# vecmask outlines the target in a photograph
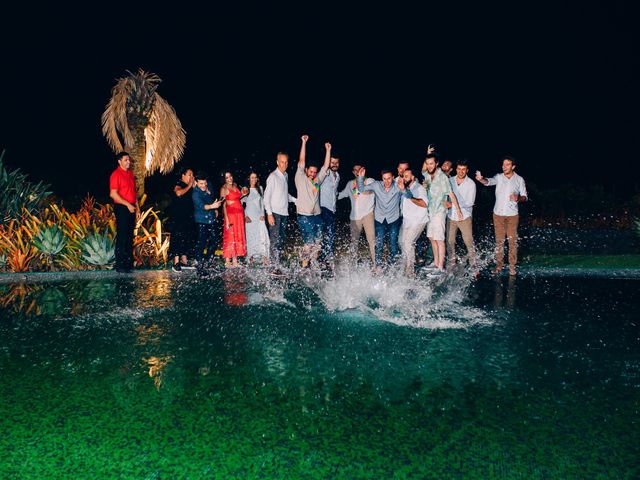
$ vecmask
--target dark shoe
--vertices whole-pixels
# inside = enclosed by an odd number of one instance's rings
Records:
[[[172,270],[175,272],[180,272],[182,271],[182,267],[180,263],[176,263],[172,266]]]

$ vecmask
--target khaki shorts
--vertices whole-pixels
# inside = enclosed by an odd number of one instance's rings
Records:
[[[427,237],[432,240],[436,240],[445,241],[446,214],[433,215],[429,220],[427,228]]]

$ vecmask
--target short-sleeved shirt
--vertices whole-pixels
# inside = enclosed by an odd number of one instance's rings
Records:
[[[319,172],[313,183],[305,173],[304,168],[298,166],[295,176],[295,183],[297,191],[296,208],[298,214],[305,215],[320,215],[321,211],[319,201],[319,193],[320,185],[324,179],[327,173],[327,168],[323,167]]]
[[[437,167],[433,179],[427,171],[421,173],[425,178],[424,186],[427,191],[429,210],[429,216],[442,215],[446,215],[447,210],[444,203],[448,195],[452,194],[452,188],[447,175],[438,168]]]
[[[512,201],[509,197],[514,193],[520,196],[527,197],[526,185],[523,178],[514,172],[511,178],[507,178],[503,173],[497,174],[493,177],[488,179],[488,186],[496,186],[496,200],[494,208],[494,214],[501,216],[513,216],[518,215],[518,202]]]
[[[417,200],[421,199],[428,205],[424,207],[415,204],[410,198],[404,197],[402,201],[402,205],[403,227],[409,227],[427,223],[429,219],[428,204],[428,199],[426,190],[418,181],[414,181],[411,187],[407,187],[411,192],[412,197]]]
[[[117,192],[123,199],[132,204],[136,204],[136,195],[134,175],[131,170],[125,170],[119,166],[111,173],[109,185],[110,190],[116,190]]]
[[[194,223],[194,205],[192,195],[192,191],[188,191],[179,197],[174,190],[171,208],[172,223],[175,225],[188,225]],[[183,190],[187,185],[179,179],[175,186]]]

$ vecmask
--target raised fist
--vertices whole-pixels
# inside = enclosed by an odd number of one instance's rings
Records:
[[[306,143],[308,141],[309,137],[308,135],[302,135],[303,136],[301,138],[302,142]]]

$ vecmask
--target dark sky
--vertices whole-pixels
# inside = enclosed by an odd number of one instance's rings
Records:
[[[333,8],[303,4],[295,8],[243,4],[231,10],[181,6],[142,13],[110,3],[103,11],[53,8],[3,15],[0,135],[0,148],[7,148],[6,162],[48,182],[60,196],[83,195],[87,190],[104,199],[107,193],[106,181],[115,164],[100,131],[100,117],[116,78],[140,67],[157,73],[163,80],[158,92],[174,106],[187,133],[186,163],[216,173],[227,166],[244,174],[251,165],[266,173],[273,165],[275,152],[283,148],[296,156],[300,134],[310,134],[310,158],[320,160],[324,141],[331,141],[345,163],[342,170],[346,176],[353,161],[365,162],[373,170],[407,161],[420,166],[426,145],[432,141],[451,158],[468,157],[472,166],[490,174],[498,170],[500,155],[511,153],[520,159],[519,173],[542,186],[568,181],[606,184],[627,182],[632,175],[624,167],[638,164],[639,38],[630,7],[622,1],[586,2],[523,3],[445,2],[435,7],[407,8],[396,2],[383,7]],[[165,189],[171,179],[159,177],[148,182],[149,191]]]

